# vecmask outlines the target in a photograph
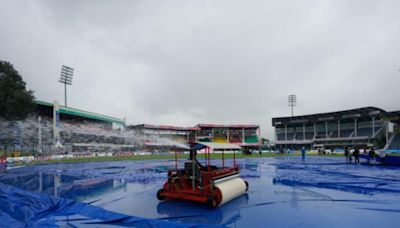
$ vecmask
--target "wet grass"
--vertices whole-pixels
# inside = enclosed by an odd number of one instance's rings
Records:
[[[61,163],[72,163],[91,162],[114,161],[137,160],[162,160],[175,159],[175,155],[171,154],[163,155],[156,154],[158,155],[145,155],[123,156],[100,157],[84,157],[70,158],[54,160],[38,161],[34,161],[29,164],[38,164]],[[264,157],[271,157],[276,155],[269,153],[270,154],[256,155],[251,155],[235,154],[236,158],[241,158]],[[186,159],[190,156],[187,154],[178,154],[177,157],[179,159]],[[211,154],[211,159],[221,159],[221,154]],[[224,157],[225,159],[233,158],[233,154],[225,154]],[[197,158],[204,158],[204,155],[200,154]]]
[[[37,160],[33,161],[28,164],[44,164],[65,163],[73,163],[96,162],[116,161],[143,160],[163,160],[174,159],[175,155],[171,154],[167,154],[163,155],[159,154],[153,155],[145,155],[123,156],[97,157],[81,157],[61,159],[41,161]],[[251,158],[274,157],[294,156],[298,156],[301,154],[299,153],[283,154],[267,153],[247,155],[237,153],[235,156],[237,159],[244,158]],[[332,155],[327,155],[307,154],[307,156],[330,156],[328,157],[344,156],[340,154]],[[211,159],[221,159],[223,155],[219,154],[211,154]],[[186,159],[190,156],[187,154],[178,154],[177,157],[179,159]],[[231,159],[234,157],[233,154],[224,154],[224,159]],[[198,157],[200,159],[204,158],[204,154],[199,154]]]

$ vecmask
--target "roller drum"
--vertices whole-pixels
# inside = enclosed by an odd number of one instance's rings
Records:
[[[245,193],[246,193],[248,186],[244,180],[239,177],[236,177],[215,184],[215,189],[216,187],[218,198],[217,196],[218,202],[219,200],[218,206],[220,206],[240,196]]]

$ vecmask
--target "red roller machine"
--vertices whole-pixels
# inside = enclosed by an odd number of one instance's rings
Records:
[[[168,173],[168,179],[163,186],[163,188],[157,191],[157,197],[159,200],[174,199],[186,200],[195,202],[204,203],[213,208],[220,206],[230,201],[247,192],[248,188],[248,183],[238,176],[240,171],[236,161],[235,152],[233,152],[233,167],[225,167],[224,154],[225,150],[230,149],[228,145],[222,145],[218,148],[219,143],[196,143],[191,146],[189,159],[184,164],[184,168],[178,170],[178,160],[175,152],[175,169],[169,170]],[[218,167],[211,165],[210,147],[214,150],[220,149],[222,157],[222,167]],[[203,166],[197,159],[197,150],[203,150],[205,163]],[[233,149],[238,149],[236,145],[234,145]]]

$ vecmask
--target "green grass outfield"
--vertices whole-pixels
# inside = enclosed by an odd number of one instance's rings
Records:
[[[61,159],[51,160],[44,160],[46,161],[39,160],[35,160],[28,164],[43,164],[66,163],[73,163],[96,162],[116,161],[135,160],[151,160],[170,159],[174,159],[175,156],[172,153],[167,155],[146,155],[124,156],[118,156],[96,157],[82,157]],[[261,154],[245,155],[237,153],[235,158],[249,158],[272,157],[295,156],[300,156],[300,153],[283,154],[265,153]],[[343,154],[327,155],[320,155],[308,153],[307,152],[307,156],[327,156],[332,157],[339,156],[343,156]],[[221,159],[223,155],[219,154],[211,154],[211,159]],[[187,154],[177,154],[178,159],[186,159],[190,156]],[[224,159],[229,159],[233,158],[233,154],[224,154]],[[200,160],[205,157],[203,154],[200,154],[196,157]]]

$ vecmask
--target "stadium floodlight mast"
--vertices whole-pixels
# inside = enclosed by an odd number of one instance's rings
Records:
[[[291,115],[293,118],[293,107],[297,105],[296,104],[297,99],[296,95],[292,94],[293,95],[289,95],[288,98],[288,106],[291,107]]]
[[[62,64],[61,73],[61,74],[59,82],[63,84],[64,84],[65,94],[65,107],[67,107],[67,85],[72,85],[72,81],[74,69],[70,67],[63,65]]]

